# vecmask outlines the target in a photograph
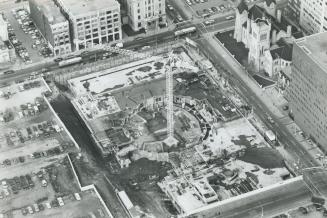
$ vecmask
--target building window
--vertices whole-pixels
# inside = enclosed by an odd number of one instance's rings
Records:
[[[267,39],[267,34],[264,34],[260,35],[260,41],[263,41]]]

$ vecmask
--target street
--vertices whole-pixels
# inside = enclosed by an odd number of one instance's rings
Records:
[[[213,37],[215,32],[233,28],[235,20],[228,20],[224,17],[215,18],[215,23],[206,27],[200,19],[185,24],[182,28],[196,26],[201,38],[191,37],[196,42],[203,53],[216,65],[223,66],[229,73],[229,79],[237,89],[239,93],[246,101],[250,105],[254,108],[254,112],[264,123],[270,129],[274,131],[281,145],[299,160],[301,168],[305,168],[318,166],[318,161],[310,156],[309,152],[299,143],[293,134],[289,130],[282,121],[283,118],[276,116],[274,109],[261,100],[267,96],[258,94],[259,86],[255,90],[249,84],[251,80],[246,73],[245,70],[236,64],[234,59],[217,43]],[[326,196],[327,192],[327,186],[326,182],[327,174],[323,172],[313,173],[310,170],[304,177],[305,184],[301,187],[294,187],[295,190],[289,190],[284,192],[277,198],[271,198],[268,196],[265,198],[238,208],[234,208],[220,216],[226,218],[230,217],[243,218],[251,218],[260,217],[263,213],[262,217],[273,216],[280,212],[308,204],[311,195],[311,191],[315,191],[319,194]],[[59,69],[58,63],[51,60],[37,63],[22,69],[17,70],[11,74],[0,74],[1,83],[5,83],[26,78],[33,72],[50,71]],[[175,40],[174,31],[167,31],[162,33],[153,35],[136,40],[132,40],[124,43],[124,49],[137,50],[145,46],[150,46],[155,47],[157,44],[170,42]],[[95,55],[100,56],[107,51],[101,50],[91,51],[83,56],[83,62],[86,66],[95,62]],[[268,120],[267,116],[273,117],[273,123]],[[193,17],[192,13],[182,15],[188,17]],[[172,3],[177,5],[179,3]]]
[[[273,131],[276,132],[278,139],[288,150],[295,153],[299,157],[301,162],[305,167],[309,167],[316,166],[316,160],[311,158],[307,151],[301,146],[299,144],[291,132],[282,124],[280,119],[277,119],[273,112],[264,104],[262,102],[255,92],[246,85],[239,76],[239,73],[235,72],[240,69],[238,69],[235,64],[231,63],[231,59],[228,59],[228,54],[222,54],[218,52],[216,47],[219,44],[213,45],[211,41],[206,40],[206,38],[202,38],[197,41],[205,54],[207,54],[214,63],[222,66],[228,70],[231,74],[229,78],[234,83],[235,87],[239,87],[242,92],[239,93],[249,104],[255,108],[254,111],[268,127],[269,125]],[[275,120],[274,124],[271,124],[267,119],[267,113]],[[242,73],[245,74],[244,70]]]

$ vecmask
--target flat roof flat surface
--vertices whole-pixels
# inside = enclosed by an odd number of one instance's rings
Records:
[[[119,4],[116,0],[62,0],[63,5],[64,3],[65,8],[69,10],[73,15],[83,14],[100,10],[104,10],[110,8],[117,7],[118,9],[120,5]]]
[[[62,22],[66,21],[65,17],[63,15],[60,11],[60,9],[56,6],[52,0],[35,0],[35,3],[41,8],[43,13],[47,18],[49,22],[49,23],[53,24]]]
[[[304,37],[296,41],[296,44],[302,48],[308,55],[310,57],[320,66],[327,72],[327,32],[322,32],[324,33],[320,33]]]

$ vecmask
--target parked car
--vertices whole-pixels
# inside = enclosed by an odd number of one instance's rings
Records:
[[[59,206],[64,206],[65,205],[63,200],[62,197],[58,197],[57,199]]]
[[[31,206],[28,206],[27,209],[30,214],[34,214],[34,212]]]
[[[216,21],[212,19],[210,20],[206,20],[204,23],[206,26],[211,25]]]

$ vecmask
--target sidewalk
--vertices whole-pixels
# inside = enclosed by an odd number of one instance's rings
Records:
[[[239,63],[233,57],[229,52],[219,41],[214,35],[213,33],[208,33],[206,39],[208,42],[218,53],[223,54],[224,59],[228,62],[230,67],[234,70],[246,85],[251,88],[251,89],[260,100],[260,101],[264,103],[267,108],[269,108],[276,118],[282,120],[286,127],[289,131],[303,147],[307,150],[311,157],[317,159],[318,154],[323,156],[323,152],[316,146],[311,144],[306,140],[301,137],[295,132],[300,129],[288,116],[288,115],[279,108],[287,102],[279,93],[276,93],[277,90],[271,89],[264,90],[259,87],[254,81],[251,77],[248,77],[243,66]],[[318,159],[319,164],[322,165],[326,161]]]
[[[227,54],[224,57],[225,61],[229,62],[230,67],[235,71],[246,85],[251,88],[251,89],[260,100],[269,108],[270,108],[272,113],[279,119],[283,117],[285,117],[284,116],[279,109],[275,106],[273,102],[271,102],[270,97],[265,91],[258,86],[252,78],[253,77],[249,77],[245,71],[245,68],[235,59],[232,56],[229,52],[219,41],[214,35],[214,33],[207,33],[208,37],[206,37],[207,40],[215,50],[221,54]]]

